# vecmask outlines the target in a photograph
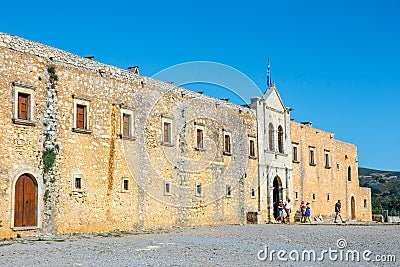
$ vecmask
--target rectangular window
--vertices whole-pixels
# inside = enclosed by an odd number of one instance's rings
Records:
[[[165,146],[173,146],[173,135],[172,131],[173,125],[173,117],[168,115],[161,115],[161,125],[162,129],[161,138],[161,144]]]
[[[16,124],[20,124],[24,125],[33,126],[36,124],[33,120],[34,118],[34,93],[35,87],[14,82],[13,81],[14,91],[14,95],[13,122]]]
[[[171,182],[169,181],[165,181],[164,184],[164,195],[171,195]]]
[[[251,198],[256,198],[256,195],[255,188],[251,187],[250,190]]]
[[[331,168],[330,165],[330,151],[328,150],[324,150],[325,166],[325,168],[329,169]]]
[[[330,201],[330,194],[327,194],[327,201]]]
[[[129,192],[129,178],[122,178],[122,192]]]
[[[312,195],[312,200],[315,201],[316,200],[316,196],[314,192]]]
[[[367,199],[364,199],[364,208],[367,208]]]
[[[74,188],[78,190],[82,189],[81,177],[75,177],[74,186]]]
[[[248,135],[249,141],[249,157],[252,158],[256,158],[256,152],[257,154],[256,149],[257,151],[256,144],[256,137],[252,135]]]
[[[86,107],[87,106],[78,104],[76,108],[77,109],[77,113],[76,128],[85,129],[86,129]]]
[[[226,185],[226,197],[230,198],[232,195],[231,186],[230,185]]]
[[[130,114],[123,113],[123,136],[128,137],[132,136],[131,135],[131,119],[132,119]]]
[[[120,108],[121,115],[120,120],[121,118],[120,127],[120,136],[122,139],[135,140],[134,127],[135,129],[134,118],[134,108],[132,107],[127,106],[123,104],[120,104]]]
[[[315,160],[315,147],[311,147],[310,145],[309,150],[309,163],[311,166],[315,166],[316,165]]]
[[[29,112],[30,106],[30,94],[20,93],[18,93],[18,117],[16,117],[20,120],[27,120],[31,119],[29,117],[30,110]]]
[[[295,191],[295,200],[298,200],[298,191]]]
[[[89,99],[85,97],[74,95],[73,94],[74,102],[74,126],[72,130],[74,131],[74,132],[87,134],[92,132],[89,129]]]
[[[294,163],[298,163],[299,162],[298,159],[298,145],[297,143],[293,143],[292,146],[292,155],[293,153],[292,157],[293,156],[292,160]]]
[[[223,133],[224,140],[223,147],[223,154],[226,155],[231,155],[231,133],[224,130]]]
[[[196,196],[202,196],[202,187],[200,182],[196,182],[195,186],[195,190]]]
[[[230,135],[227,135],[227,133],[224,137],[224,151],[225,153],[229,153],[230,155],[231,151],[231,146]]]
[[[196,129],[196,145],[197,149],[202,149],[204,148],[203,131],[202,129]]]
[[[172,143],[171,140],[171,123],[167,122],[164,122],[163,125],[163,142],[168,143]]]

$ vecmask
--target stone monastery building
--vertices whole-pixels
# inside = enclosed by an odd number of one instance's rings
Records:
[[[166,228],[192,226],[275,222],[275,204],[281,199],[292,198],[294,214],[303,200],[311,203],[312,215],[322,214],[325,219],[332,220],[335,202],[341,198],[343,213],[347,220],[371,221],[371,206],[370,189],[359,187],[357,151],[355,146],[335,139],[334,134],[314,128],[310,125],[290,121],[290,110],[283,103],[275,86],[270,86],[262,97],[253,97],[249,106],[240,106],[150,78],[139,75],[136,69],[124,70],[4,33],[0,33],[0,121],[2,125],[0,129],[0,237],[7,237],[84,232]]]

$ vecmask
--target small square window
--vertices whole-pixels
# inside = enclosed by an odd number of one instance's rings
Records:
[[[169,181],[165,181],[164,184],[164,195],[171,195],[171,182]]]
[[[200,182],[196,182],[195,186],[195,190],[196,196],[202,196],[202,187]]]
[[[230,185],[226,185],[226,197],[230,198],[232,195],[232,189]]]
[[[254,187],[251,187],[250,190],[251,199],[252,197],[253,199],[256,198],[256,194],[255,189]]]

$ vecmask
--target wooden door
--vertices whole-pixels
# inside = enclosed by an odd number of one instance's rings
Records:
[[[353,195],[351,198],[351,218],[352,220],[356,220],[355,204],[355,199]]]
[[[15,187],[15,199],[14,222],[14,227],[18,227],[37,226],[37,186],[33,178],[25,174],[18,178]]]

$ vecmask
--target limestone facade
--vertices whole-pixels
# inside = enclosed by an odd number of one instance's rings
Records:
[[[0,101],[0,141],[0,195],[0,237],[9,237],[58,233],[93,232],[209,225],[238,224],[256,221],[260,222],[273,221],[274,192],[284,198],[300,191],[296,176],[299,172],[291,161],[291,139],[297,140],[298,130],[292,138],[289,110],[283,104],[275,87],[268,89],[261,99],[254,98],[250,107],[243,107],[127,71],[7,34],[0,33],[0,91],[3,96]],[[356,196],[357,206],[368,191],[357,190],[356,164],[354,168],[354,182],[339,184],[336,191],[345,189]],[[272,132],[274,145],[270,147],[267,130],[271,123],[274,127]],[[350,149],[347,153],[350,158],[356,158],[356,151]],[[279,182],[274,191],[274,182],[278,176]]]
[[[292,194],[296,209],[299,209],[301,201],[310,203],[312,217],[320,214],[326,219],[330,220],[334,218],[335,211],[334,207],[337,200],[341,200],[341,211],[345,220],[370,221],[372,217],[371,210],[371,192],[370,188],[360,187],[358,177],[358,165],[357,148],[352,144],[336,140],[333,133],[327,132],[313,127],[308,123],[300,123],[292,121],[291,126],[293,173],[293,190]]]

